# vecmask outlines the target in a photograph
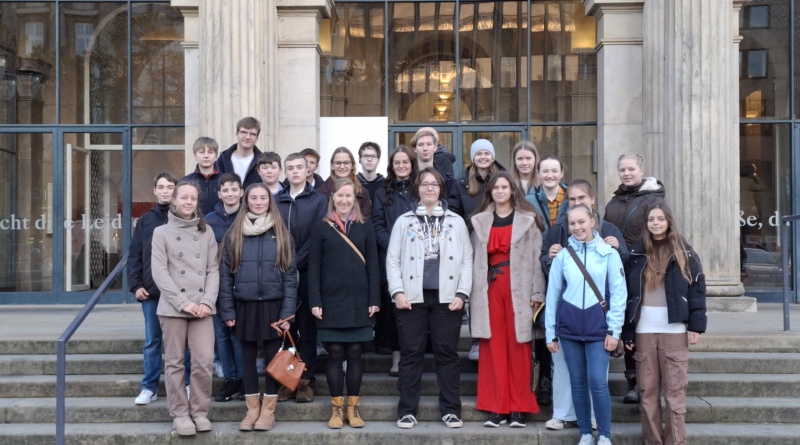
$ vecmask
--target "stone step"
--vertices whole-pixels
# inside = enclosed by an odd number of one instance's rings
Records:
[[[793,398],[765,398],[687,397],[686,423],[796,423],[800,413],[800,400]],[[66,398],[67,423],[136,423],[159,422],[170,417],[165,396],[146,406],[134,406],[132,397],[99,397],[95,398]],[[53,423],[55,418],[55,398],[40,398],[18,399],[0,399],[0,423]],[[314,402],[299,404],[292,400],[280,403],[277,410],[277,417],[283,421],[322,421],[330,416],[330,398],[318,395]],[[395,421],[398,400],[397,396],[364,396],[361,401],[361,415],[369,421]],[[246,407],[242,401],[235,400],[223,403],[212,401],[209,417],[213,422],[239,422],[244,415]],[[640,422],[639,406],[622,403],[621,397],[613,397],[612,402],[612,417],[615,422]],[[439,421],[438,396],[422,396],[417,418],[421,421]],[[487,413],[475,409],[476,397],[465,395],[462,399],[462,417],[464,421],[479,422],[485,420]],[[526,416],[530,422],[544,422],[552,417],[552,407],[541,407],[540,413]]]
[[[800,353],[747,353],[725,352],[692,352],[689,363],[690,371],[694,373],[781,374],[800,374]],[[140,353],[133,354],[71,354],[67,356],[67,374],[71,375],[88,374],[134,374],[142,372],[142,357]],[[51,354],[43,355],[0,355],[0,375],[56,375],[56,356]],[[392,356],[368,353],[363,355],[365,373],[385,374],[391,366]],[[467,352],[461,352],[460,357],[460,370],[467,373],[477,373],[478,363],[469,361]],[[624,368],[624,361],[620,359],[611,359],[610,364],[610,372],[622,372]],[[432,355],[427,354],[423,366],[425,372],[435,372],[435,362]],[[326,357],[319,357],[316,368],[317,372],[324,373],[327,361]]]
[[[448,429],[440,422],[424,422],[409,430],[398,429],[393,422],[368,422],[364,429],[354,429],[346,426],[340,430],[328,429],[325,422],[283,422],[279,420],[271,432],[238,432],[238,422],[214,422],[212,433],[200,433],[191,439],[193,444],[240,445],[260,444],[265,442],[282,444],[311,443],[318,445],[367,443],[371,444],[412,445],[430,443],[472,445],[499,443],[506,445],[574,445],[579,439],[578,430],[547,431],[542,423],[530,421],[525,429],[487,428],[478,422],[466,422],[462,429]],[[187,442],[173,431],[171,422],[152,423],[121,423],[99,424],[72,423],[66,425],[67,442],[71,445],[95,445],[99,443],[113,443],[117,445],[138,445],[144,443],[173,444]],[[687,424],[687,433],[690,443],[708,445],[796,445],[800,434],[800,425],[708,424]],[[55,425],[45,425],[32,429],[30,424],[5,424],[0,435],[0,445],[50,445],[54,442]],[[642,443],[640,424],[613,423],[611,441],[616,445],[638,445]]]
[[[734,374],[690,373],[688,392],[690,396],[708,397],[800,397],[800,374]],[[67,375],[66,393],[68,397],[123,397],[134,396],[139,393],[141,374],[119,374],[115,375]],[[55,375],[24,375],[22,376],[0,376],[0,398],[55,397]],[[362,386],[362,395],[397,395],[397,379],[384,374],[372,374],[364,374]],[[612,396],[623,396],[628,386],[622,373],[609,373],[609,385]],[[462,373],[461,378],[460,391],[463,396],[475,395],[476,391],[477,375],[473,373]],[[422,395],[435,395],[439,393],[435,373],[424,373],[422,380]],[[323,396],[329,395],[325,374],[317,374],[317,393]],[[218,391],[222,383],[222,379],[215,379],[213,392]],[[164,395],[163,380],[158,394]]]

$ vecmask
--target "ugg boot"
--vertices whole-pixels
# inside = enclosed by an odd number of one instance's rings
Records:
[[[301,378],[295,395],[295,403],[309,403],[314,401],[314,390],[311,384],[310,379],[305,379]]]
[[[360,396],[348,396],[347,418],[350,426],[354,428],[362,428],[365,424],[364,420],[360,417],[359,408],[359,404]]]
[[[344,422],[343,397],[339,396],[340,397],[331,397],[332,408],[332,412],[331,417],[328,423],[328,427],[332,429],[342,429]]]
[[[637,386],[636,371],[629,371],[625,370],[625,375],[628,385],[628,389],[622,401],[627,404],[638,404],[640,401],[639,390]]]
[[[260,400],[260,394],[255,394],[253,395],[246,395],[245,398],[247,409],[246,417],[240,423],[239,429],[242,431],[252,431],[255,423],[259,416],[260,409],[261,405]]]
[[[255,422],[254,429],[260,431],[269,431],[275,426],[275,416],[274,414],[277,403],[277,395],[267,395],[265,394],[262,402],[260,414],[257,421]]]
[[[389,371],[389,375],[393,377],[395,377],[399,375],[399,363],[401,356],[401,355],[400,351],[393,351],[392,356],[392,365]]]

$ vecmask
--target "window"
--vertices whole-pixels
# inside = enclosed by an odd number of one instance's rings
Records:
[[[757,50],[740,51],[740,78],[767,78],[767,51],[763,49]]]
[[[93,24],[89,23],[75,23],[75,51],[76,55],[81,56],[85,54],[90,49],[93,30]]]
[[[747,28],[751,29],[762,28],[770,28],[769,12],[770,10],[769,6],[763,5],[751,6],[743,7],[740,11],[740,28]]]
[[[44,23],[39,21],[25,22],[24,33],[25,31],[25,48],[26,54],[30,55],[34,53],[35,50],[42,50],[44,47]]]

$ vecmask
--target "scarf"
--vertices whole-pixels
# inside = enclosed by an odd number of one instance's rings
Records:
[[[243,232],[244,236],[256,236],[264,233],[273,227],[274,223],[272,215],[268,214],[261,216],[254,215],[248,211],[244,221]]]
[[[347,234],[347,229],[351,223],[356,219],[355,210],[351,210],[351,211],[346,220],[347,221],[342,221],[337,212],[333,211],[329,213],[328,218],[330,221],[334,222],[343,233]]]

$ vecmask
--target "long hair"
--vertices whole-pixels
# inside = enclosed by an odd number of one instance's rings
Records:
[[[478,169],[473,162],[467,167],[468,171],[468,192],[470,196],[476,196],[479,192],[479,188]],[[487,175],[485,179],[490,178],[500,171],[496,163],[493,162],[488,169]],[[494,156],[493,159],[494,162]]]
[[[408,179],[413,183],[417,176],[419,167],[417,161],[416,153],[405,145],[400,145],[392,152],[388,160],[387,177],[385,180],[386,192],[386,197],[385,206],[391,206],[393,202],[394,183],[397,181],[397,177],[394,171],[393,162],[395,157],[399,152],[407,155],[411,164],[411,173]]]
[[[199,198],[201,193],[199,185],[193,181],[180,181],[173,190],[172,197],[173,200],[177,198],[179,189],[184,186],[189,186],[193,187],[197,191],[198,201],[198,205],[195,209],[195,214],[199,219],[197,226],[199,232],[204,233],[206,229],[206,224],[204,220],[204,216],[201,211],[199,205]],[[173,213],[176,212],[174,208],[171,204],[170,208]]]
[[[355,189],[356,196],[362,192],[362,187],[360,182],[356,176],[356,163],[355,158],[351,151],[345,147],[342,146],[335,149],[331,156],[330,165],[331,177],[334,177],[334,160],[336,155],[340,153],[347,154],[350,160],[351,164],[351,171],[348,177],[350,178],[354,185]]]
[[[512,175],[506,171],[500,171],[493,175],[488,182],[482,199],[474,214],[486,211],[490,204],[495,203],[492,194],[492,190],[499,179],[504,179],[509,183],[511,190],[510,204],[515,211],[517,210],[532,213],[535,218],[536,224],[540,231],[544,231],[544,226],[542,221],[542,217],[538,215],[533,205],[524,198],[520,186],[514,180]]]
[[[534,156],[534,163],[531,181],[528,185],[528,190],[523,190],[524,195],[532,188],[536,188],[539,184],[538,169],[540,158],[538,150],[532,141],[522,140],[515,145],[512,152],[512,163],[513,161],[512,175],[515,182],[521,186],[521,175],[516,165],[516,157],[517,153],[524,150],[531,152]]]
[[[242,207],[223,240],[220,253],[227,249],[230,253],[231,272],[234,273],[238,271],[241,264],[242,248],[244,241],[243,227],[249,211],[248,202],[249,196],[254,189],[260,188],[266,191],[269,197],[269,205],[266,213],[272,216],[273,222],[273,228],[277,242],[276,268],[282,272],[288,270],[292,261],[293,249],[291,241],[291,236],[284,223],[271,192],[264,183],[254,183],[247,187],[244,194]]]
[[[335,211],[334,194],[344,187],[349,186],[353,187],[354,191],[354,198],[353,209],[356,215],[356,221],[360,223],[365,222],[358,201],[355,196],[355,184],[350,178],[339,178],[334,182],[328,202],[328,215]],[[326,215],[326,220],[329,218]]]
[[[652,290],[664,282],[664,273],[670,257],[674,256],[683,277],[688,283],[692,283],[692,278],[687,251],[687,245],[676,226],[673,214],[668,206],[664,203],[656,203],[649,206],[645,214],[647,219],[653,210],[658,209],[663,210],[668,226],[666,235],[667,245],[661,248],[656,247],[652,235],[649,230],[644,230],[643,236],[644,248],[648,258],[647,265],[644,272],[645,286],[646,290]]]

